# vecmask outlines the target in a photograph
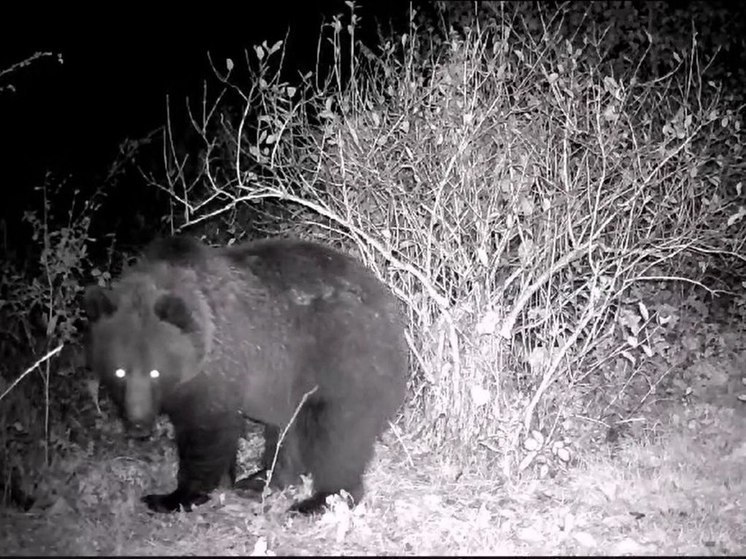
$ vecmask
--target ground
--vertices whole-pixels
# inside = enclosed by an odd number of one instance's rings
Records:
[[[379,443],[366,478],[367,493],[364,502],[351,512],[340,502],[319,519],[289,515],[286,510],[295,499],[310,494],[310,485],[261,501],[229,491],[215,492],[211,501],[192,513],[150,515],[139,499],[146,492],[172,490],[177,463],[174,446],[163,442],[171,427],[165,418],[156,426],[161,435],[148,442],[127,441],[106,400],[101,402],[103,413],[96,413],[99,401],[78,389],[81,400],[70,407],[91,410],[80,415],[80,420],[95,416],[94,423],[79,425],[79,430],[94,438],[71,443],[72,436],[49,435],[55,450],[46,485],[36,490],[42,496],[28,513],[0,508],[0,555],[402,555],[570,555],[746,555],[746,342],[739,319],[715,328],[700,324],[690,337],[704,336],[710,342],[679,367],[661,366],[668,387],[659,386],[654,395],[646,384],[642,393],[650,404],[632,416],[627,428],[609,441],[601,428],[596,438],[572,440],[572,457],[567,463],[552,455],[550,440],[538,451],[549,458],[542,477],[538,459],[520,477],[508,478],[500,467],[464,469],[447,460],[448,452],[433,452],[421,438],[390,428]],[[261,428],[256,425],[240,448],[243,473],[253,470],[262,450]],[[681,347],[700,347],[688,342]]]
[[[547,477],[510,482],[498,481],[502,476],[459,470],[405,437],[389,432],[381,442],[367,478],[368,494],[364,503],[352,512],[340,505],[317,519],[291,517],[284,511],[293,498],[288,495],[269,500],[263,513],[261,503],[229,492],[216,493],[212,501],[194,513],[151,516],[139,502],[140,484],[130,478],[122,485],[124,494],[114,505],[104,506],[101,500],[83,498],[77,512],[62,498],[42,512],[3,512],[0,521],[0,541],[3,554],[137,555],[408,554],[457,555],[487,554],[714,555],[746,553],[746,512],[743,500],[746,493],[746,406],[723,392],[720,404],[702,401],[671,405],[644,437],[627,437],[581,456],[578,463]],[[113,458],[109,471],[134,472],[121,457]]]

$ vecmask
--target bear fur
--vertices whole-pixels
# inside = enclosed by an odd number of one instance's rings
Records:
[[[356,503],[363,495],[362,476],[372,456],[375,440],[400,406],[405,396],[408,356],[403,320],[393,294],[367,269],[354,258],[320,244],[296,240],[269,239],[231,247],[210,248],[191,238],[177,237],[154,242],[136,265],[124,273],[111,288],[89,287],[84,298],[90,326],[86,345],[89,363],[116,402],[132,435],[148,436],[159,413],[166,413],[174,427],[179,460],[177,487],[172,493],[142,497],[151,510],[166,513],[206,502],[210,492],[226,478],[235,483],[237,445],[248,418],[265,425],[265,447],[260,470],[236,486],[262,490],[274,460],[278,441],[303,398],[307,398],[282,440],[270,484],[278,488],[299,482],[301,473],[313,474],[314,495],[294,505],[293,510],[309,514],[323,509],[327,496],[345,489]]]

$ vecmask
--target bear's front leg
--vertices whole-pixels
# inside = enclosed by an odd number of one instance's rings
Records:
[[[174,492],[167,494],[150,494],[142,497],[142,500],[148,507],[152,511],[160,513],[169,513],[181,510],[188,512],[192,512],[192,507],[201,505],[209,500],[209,494],[203,493],[194,493],[186,492],[181,488],[178,487]]]
[[[208,501],[210,492],[216,488],[225,476],[235,478],[235,464],[238,442],[242,429],[242,419],[236,414],[227,414],[183,423],[173,420],[176,436],[179,460],[178,482],[176,490],[168,494],[152,494],[144,496],[142,500],[150,510],[161,513],[174,512],[180,509],[191,511],[193,506],[198,506]]]

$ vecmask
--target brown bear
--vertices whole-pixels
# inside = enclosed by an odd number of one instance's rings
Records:
[[[269,239],[225,248],[210,248],[191,238],[177,237],[154,242],[137,264],[122,274],[109,290],[94,285],[85,292],[85,307],[90,325],[86,346],[89,363],[119,408],[132,435],[147,436],[160,412],[168,415],[174,427],[179,459],[177,489],[168,495],[147,495],[142,500],[154,511],[169,512],[203,503],[227,474],[234,483],[237,446],[246,418],[265,424],[265,446],[261,470],[236,485],[261,490],[273,463],[282,430],[289,426],[278,452],[270,484],[279,488],[298,482],[300,474],[312,473],[315,494],[292,507],[300,513],[315,513],[325,506],[327,496],[345,489],[356,503],[363,495],[362,477],[373,452],[375,441],[404,399],[409,359],[403,321],[396,298],[373,274],[354,258],[320,244],[296,240]]]

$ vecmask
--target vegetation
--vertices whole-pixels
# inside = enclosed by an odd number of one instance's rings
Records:
[[[726,553],[746,550],[738,499],[746,484],[743,469],[744,382],[741,376],[746,299],[743,294],[744,250],[742,87],[743,34],[728,27],[735,19],[726,4],[686,4],[677,10],[664,3],[484,4],[436,4],[432,11],[412,9],[408,27],[366,45],[356,36],[362,25],[352,4],[322,30],[317,68],[296,75],[284,68],[284,43],[254,45],[242,64],[214,59],[214,77],[199,103],[189,106],[189,131],[167,116],[161,169],[143,168],[143,177],[170,206],[162,231],[184,231],[220,244],[269,235],[295,235],[335,244],[357,255],[394,289],[408,315],[412,361],[411,396],[378,455],[365,504],[351,512],[337,507],[317,523],[287,519],[284,501],[260,505],[222,494],[210,513],[146,520],[136,501],[143,488],[172,480],[173,448],[156,441],[129,449],[123,461],[112,413],[78,363],[52,356],[17,382],[19,372],[57,346],[78,348],[76,296],[88,281],[108,282],[125,257],[94,232],[96,215],[116,174],[113,170],[95,202],[80,207],[71,196],[66,215],[52,214],[45,188],[40,211],[26,213],[33,248],[16,258],[3,281],[0,319],[8,335],[0,378],[0,433],[8,492],[16,479],[37,481],[35,509],[80,514],[98,553],[281,553],[286,552],[533,553]],[[94,550],[66,536],[57,550]],[[22,530],[9,529],[6,541],[23,546]],[[119,521],[111,538],[101,512]],[[653,526],[632,523],[631,519],[656,518]],[[259,453],[247,442],[246,459]]]

